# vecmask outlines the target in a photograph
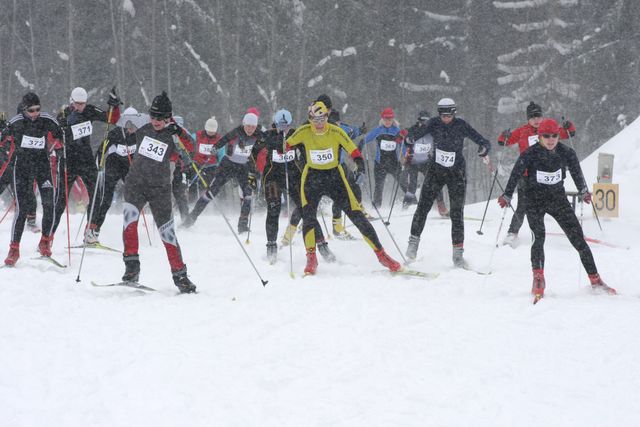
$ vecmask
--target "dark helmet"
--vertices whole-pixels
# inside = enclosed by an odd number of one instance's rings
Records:
[[[526,109],[527,119],[530,119],[536,117],[542,117],[542,109],[540,105],[536,104],[532,101],[529,104]]]
[[[161,94],[155,97],[149,110],[150,116],[159,118],[164,119],[172,117],[172,104],[166,92],[164,90]]]

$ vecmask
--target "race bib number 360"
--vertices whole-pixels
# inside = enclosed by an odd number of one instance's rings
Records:
[[[435,161],[442,166],[447,167],[452,167],[455,162],[456,152],[449,152],[441,150],[436,148],[435,157]]]
[[[553,185],[558,183],[562,181],[562,169],[558,169],[558,170],[554,172],[536,171],[536,178],[538,183],[549,185]]]
[[[37,138],[39,137],[33,137],[25,135],[23,135],[21,143],[21,147],[23,148],[34,149],[44,149],[45,147],[45,138],[44,136]]]
[[[310,154],[311,162],[314,164],[322,165],[330,163],[335,159],[332,147],[324,150],[310,150]]]
[[[290,150],[285,153],[278,153],[275,149],[272,153],[272,161],[278,163],[282,163],[289,162],[293,160],[294,160],[295,155],[293,150]]]
[[[73,134],[73,140],[79,139],[83,137],[90,136],[92,133],[92,124],[89,120],[84,122],[80,123],[70,126]]]
[[[138,150],[138,154],[159,162],[162,162],[167,150],[168,144],[162,142],[152,138],[145,136],[142,141]]]

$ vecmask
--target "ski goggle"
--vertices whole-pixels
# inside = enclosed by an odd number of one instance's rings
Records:
[[[559,136],[560,135],[556,133],[554,134],[541,134],[541,136],[547,139],[554,138],[558,138]]]
[[[36,106],[28,108],[25,110],[30,113],[40,112],[41,111],[41,107],[39,106]]]
[[[152,119],[158,121],[162,121],[167,119],[171,117],[166,114],[167,113],[150,113],[149,116]]]

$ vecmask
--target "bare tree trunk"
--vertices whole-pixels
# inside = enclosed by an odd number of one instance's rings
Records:
[[[17,8],[17,0],[13,0],[12,17],[12,26],[10,38],[11,42],[10,43],[9,64],[15,64],[15,50],[17,25],[16,22],[17,18],[16,14]],[[11,72],[12,68],[8,66],[7,90],[6,94],[5,105],[9,105],[12,92],[12,84],[14,79]]]
[[[167,91],[170,98],[172,95],[172,89],[171,66],[171,57],[170,53],[171,49],[171,41],[169,33],[169,27],[167,18],[170,11],[167,8],[167,0],[163,0],[164,20],[164,25],[165,41],[164,48],[165,56],[165,60],[167,68]]]
[[[219,93],[222,98],[222,110],[228,112],[230,106],[229,91],[224,92],[224,87],[223,85],[227,83],[227,59],[224,41],[224,30],[222,26],[222,16],[220,0],[216,0],[215,13],[216,31],[218,40],[218,54],[220,66],[220,85],[223,89],[223,93]],[[213,92],[216,92],[215,87]]]
[[[154,97],[156,93],[156,20],[157,0],[152,0],[152,21],[151,25],[152,29],[151,34],[151,90],[151,97]]]
[[[119,51],[119,47],[117,30],[116,25],[116,19],[113,4],[113,0],[109,0],[109,4],[111,23],[111,27],[113,40],[113,44],[115,63],[114,65],[116,77],[116,84],[120,91],[122,91],[123,79],[120,70],[120,62],[123,57]],[[124,100],[124,97],[121,92],[121,96]]]
[[[75,67],[74,50],[73,15],[73,7],[72,0],[68,0],[68,39],[69,71],[69,81],[68,92],[75,87]]]
[[[32,2],[28,2],[29,18],[29,22],[30,44],[29,51],[33,73],[34,85],[34,89],[39,90],[40,88],[38,82],[38,74],[36,64],[36,58],[35,47],[36,43],[35,41],[33,28],[34,24],[32,9]]]

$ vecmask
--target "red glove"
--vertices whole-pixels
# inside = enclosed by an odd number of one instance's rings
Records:
[[[396,142],[401,143],[408,134],[408,130],[404,129],[400,131],[396,137]]]
[[[504,195],[499,196],[498,199],[498,203],[502,209],[510,205],[510,202],[511,198],[503,194]]]
[[[587,191],[582,195],[582,199],[585,203],[590,204],[592,200],[592,194]]]

